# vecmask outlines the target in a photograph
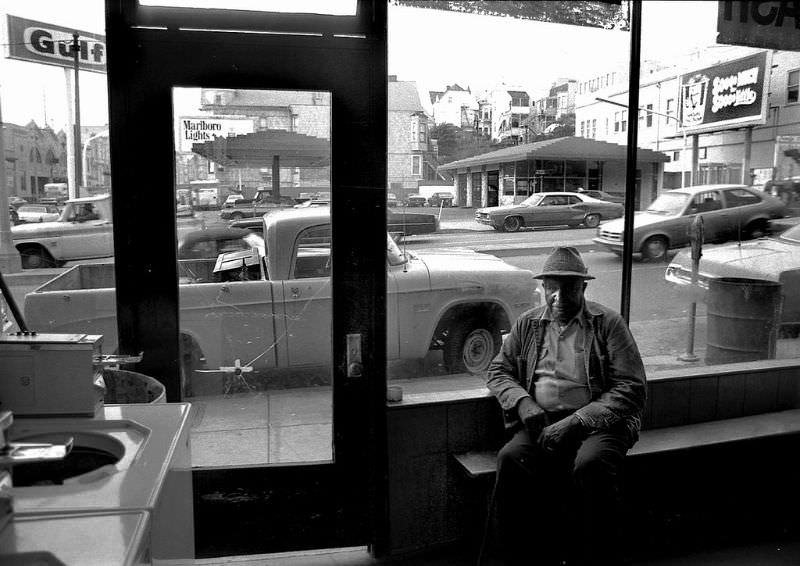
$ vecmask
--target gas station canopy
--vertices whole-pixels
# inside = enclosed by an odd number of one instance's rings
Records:
[[[272,165],[277,157],[281,167],[322,167],[330,165],[330,145],[329,140],[283,130],[265,130],[253,133],[228,137],[216,137],[212,140],[193,144],[192,151],[220,165],[234,167],[264,167]]]

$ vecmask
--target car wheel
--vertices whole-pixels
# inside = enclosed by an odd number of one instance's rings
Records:
[[[37,246],[28,246],[20,249],[22,267],[26,269],[38,269],[43,268],[56,267],[58,264],[46,250]]]
[[[481,324],[474,320],[461,323],[450,332],[445,342],[443,350],[445,366],[450,373],[466,373],[479,374],[485,371],[501,346],[501,337],[499,331],[486,328]]]
[[[758,220],[750,223],[745,229],[745,237],[749,239],[754,239],[764,237],[768,235],[768,231],[767,227],[766,222],[762,220]]]
[[[654,236],[646,240],[642,246],[641,251],[643,259],[650,261],[665,261],[667,256],[668,244],[667,240],[663,237],[659,236]]]
[[[511,216],[506,218],[503,223],[503,230],[507,232],[517,232],[522,226],[522,222],[520,217]]]
[[[587,214],[584,219],[584,225],[589,228],[596,228],[600,223],[601,218],[599,214],[593,214]]]

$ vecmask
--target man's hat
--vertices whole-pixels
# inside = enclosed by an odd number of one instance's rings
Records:
[[[578,250],[574,247],[556,247],[550,254],[545,261],[541,273],[533,277],[537,279],[541,279],[545,277],[579,277],[585,279],[594,279],[594,277],[590,276]]]

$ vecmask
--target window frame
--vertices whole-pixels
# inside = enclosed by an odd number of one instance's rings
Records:
[[[796,104],[800,103],[800,68],[787,71],[787,81],[786,100],[786,104]],[[796,82],[792,83],[792,76],[794,73]],[[793,96],[794,100],[791,99]]]

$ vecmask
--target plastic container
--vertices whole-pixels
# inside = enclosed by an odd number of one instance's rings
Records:
[[[166,391],[164,385],[155,378],[139,373],[121,369],[103,368],[103,376],[106,387],[106,392],[104,396],[104,403],[109,404],[156,403],[166,403]]]
[[[707,298],[707,339],[706,364],[710,365],[726,363],[732,363],[774,358],[776,353],[777,333],[781,316],[782,302],[782,283],[757,279],[737,278],[718,278],[710,280]]]

